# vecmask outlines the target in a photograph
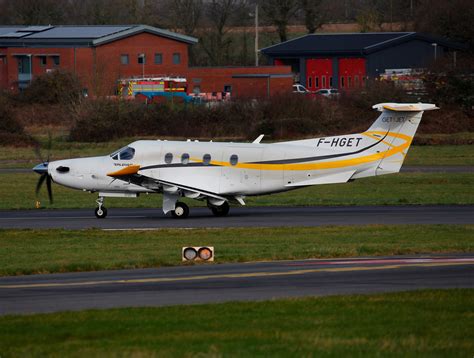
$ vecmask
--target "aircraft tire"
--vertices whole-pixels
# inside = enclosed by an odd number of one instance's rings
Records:
[[[189,213],[189,208],[186,204],[181,202],[177,202],[175,205],[175,210],[171,212],[173,218],[175,218],[180,219],[188,217]]]
[[[103,205],[100,209],[98,206],[95,210],[95,216],[99,219],[104,219],[107,215],[107,210]]]
[[[227,216],[230,210],[230,207],[228,203],[226,202],[220,206],[214,206],[210,207],[211,210],[214,216],[218,217],[222,217]]]

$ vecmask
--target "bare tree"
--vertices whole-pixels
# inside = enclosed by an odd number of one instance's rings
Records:
[[[468,52],[474,53],[474,27],[472,23],[474,16],[474,7],[471,0],[453,0],[449,2],[437,0],[428,1],[424,0],[420,2],[415,15],[415,28],[417,31],[440,35],[465,43],[469,44]]]
[[[45,0],[41,1],[33,0],[6,0],[4,6],[9,14],[10,20],[9,22],[13,24],[34,25],[45,25],[63,22],[64,17],[64,13],[61,5],[65,5],[65,1],[61,0]]]
[[[269,22],[276,27],[281,43],[287,41],[287,27],[289,22],[295,15],[298,9],[298,0],[267,0],[262,3],[262,8],[265,15]]]
[[[163,3],[163,15],[166,20],[167,27],[177,30],[181,30],[186,34],[192,36],[195,32],[201,21],[203,13],[203,0],[168,0]]]
[[[324,10],[322,6],[322,0],[300,0],[301,4],[301,9],[304,15],[304,20],[306,28],[309,34],[313,33],[323,25],[325,20],[326,15]]]
[[[228,35],[229,27],[234,19],[235,14],[240,12],[240,7],[243,6],[244,2],[239,0],[211,0],[207,5],[206,13],[209,24],[209,28],[205,29],[205,33],[201,37],[201,43],[202,47],[208,56],[211,64],[214,65],[223,65],[229,58],[230,49],[232,42],[232,38]]]
[[[382,10],[383,9],[376,0],[369,0],[361,2],[357,11],[356,20],[360,28],[360,32],[381,31],[382,29],[382,24],[384,20]]]

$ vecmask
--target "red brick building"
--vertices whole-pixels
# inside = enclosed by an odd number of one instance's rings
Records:
[[[233,97],[264,97],[283,92],[290,92],[293,81],[290,66],[246,67],[217,67],[194,68],[188,66],[188,47],[198,42],[195,38],[152,27],[141,25],[131,26],[40,26],[18,27],[0,27],[0,88],[13,89],[21,89],[27,86],[35,76],[57,69],[62,69],[76,74],[83,85],[85,93],[96,95],[110,95],[115,93],[118,79],[136,76],[162,75],[186,77],[188,82],[188,92],[231,92]]]

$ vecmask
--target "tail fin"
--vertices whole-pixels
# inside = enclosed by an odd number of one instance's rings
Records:
[[[387,138],[382,142],[387,146],[384,156],[377,165],[376,175],[386,174],[399,172],[406,155],[422,117],[423,111],[439,109],[434,104],[414,103],[401,104],[395,103],[381,103],[373,106],[373,108],[383,112],[368,130],[363,134],[371,136],[375,139],[383,137]]]

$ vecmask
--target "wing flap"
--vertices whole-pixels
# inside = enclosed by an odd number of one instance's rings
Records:
[[[356,171],[349,171],[336,173],[320,176],[316,178],[301,181],[284,185],[287,187],[293,187],[306,186],[326,184],[330,184],[345,183],[349,181]]]

